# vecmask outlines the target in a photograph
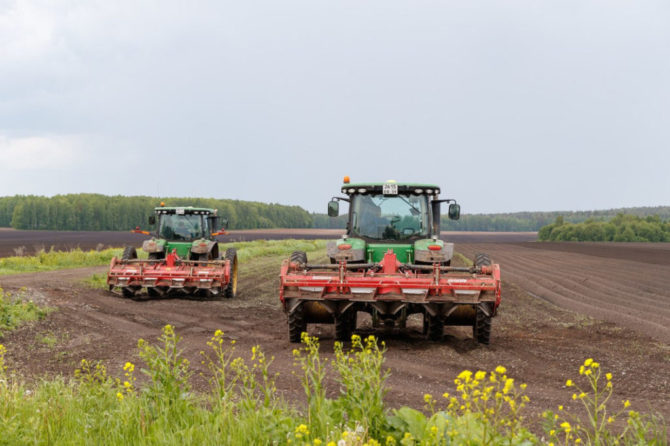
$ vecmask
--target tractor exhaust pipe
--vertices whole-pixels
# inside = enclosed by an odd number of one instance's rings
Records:
[[[441,216],[440,214],[441,204],[442,200],[431,200],[432,215],[433,221],[432,220],[433,232],[433,237],[440,238],[440,220]]]

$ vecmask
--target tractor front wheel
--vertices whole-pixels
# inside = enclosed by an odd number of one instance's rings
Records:
[[[235,248],[230,248],[226,250],[224,258],[230,262],[230,279],[228,283],[223,290],[223,294],[225,298],[231,298],[235,297],[237,292],[238,270],[238,262]]]
[[[292,343],[301,343],[301,336],[303,332],[306,332],[307,328],[307,324],[305,320],[304,314],[304,310],[301,302],[288,316],[288,321],[289,341]]]

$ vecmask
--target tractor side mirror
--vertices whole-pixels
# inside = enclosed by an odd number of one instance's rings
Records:
[[[339,216],[339,202],[334,200],[333,200],[328,203],[328,215],[331,217],[335,217]]]
[[[459,220],[460,216],[460,205],[456,203],[451,203],[448,210],[448,215],[449,219],[454,220]]]
[[[154,225],[156,222],[155,216],[154,215],[150,215],[152,216],[149,216],[148,221],[149,225]]]

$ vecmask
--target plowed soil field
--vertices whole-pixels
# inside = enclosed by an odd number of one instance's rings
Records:
[[[578,404],[571,400],[572,390],[563,387],[567,378],[575,379],[580,363],[592,356],[614,375],[615,403],[629,398],[637,411],[656,410],[670,420],[670,265],[667,260],[667,245],[584,245],[532,243],[529,235],[503,235],[498,243],[493,235],[468,234],[469,240],[457,244],[457,251],[471,257],[476,252],[488,252],[503,270],[503,300],[498,317],[494,320],[491,346],[479,346],[471,338],[471,328],[448,327],[443,342],[428,342],[421,336],[421,320],[411,320],[407,332],[375,331],[387,344],[387,365],[391,371],[387,401],[392,408],[407,404],[421,408],[425,392],[437,395],[454,390],[453,379],[462,369],[492,370],[498,364],[504,365],[517,382],[526,382],[531,401],[527,416],[536,418],[541,411],[561,404],[574,409]],[[245,357],[256,343],[275,358],[272,369],[280,373],[278,388],[286,397],[300,403],[304,400],[298,379],[291,373],[294,369],[291,351],[295,346],[288,343],[286,321],[276,296],[280,258],[265,258],[240,264],[239,296],[231,300],[193,300],[181,298],[135,301],[82,285],[81,279],[106,271],[105,267],[0,277],[0,286],[6,289],[26,288],[32,297],[58,309],[42,321],[6,334],[1,341],[8,349],[8,365],[29,380],[58,373],[70,377],[82,358],[104,361],[112,373],[119,372],[126,360],[137,361],[136,344],[138,338],[155,339],[165,324],[173,324],[183,339],[184,352],[198,373],[200,369],[199,353],[215,329],[222,329],[230,339],[237,339],[238,352]],[[316,324],[308,330],[321,338],[324,355],[332,356],[333,326]],[[368,320],[360,317],[361,334],[373,333]],[[207,383],[195,373],[195,385],[203,389]],[[328,382],[330,392],[338,391],[335,383]]]

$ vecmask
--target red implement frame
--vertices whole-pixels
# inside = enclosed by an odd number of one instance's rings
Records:
[[[199,261],[188,261],[180,259],[174,251],[167,255],[165,260],[120,260],[114,257],[111,262],[107,280],[107,284],[111,287],[158,287],[208,289],[225,287],[230,281],[231,269],[230,260],[218,260],[205,262]]]
[[[365,265],[360,269],[356,269],[356,265],[347,265],[344,261],[330,269],[324,269],[326,265],[314,266],[292,263],[287,260],[283,261],[280,278],[280,299],[284,304],[286,299],[292,298],[314,300],[345,300],[361,302],[385,301],[389,302],[434,303],[476,304],[482,302],[492,302],[494,313],[501,301],[501,290],[500,269],[498,264],[487,266],[467,268],[442,267],[437,264],[430,266],[407,266],[400,263],[393,252],[389,250],[381,262],[371,267]]]

